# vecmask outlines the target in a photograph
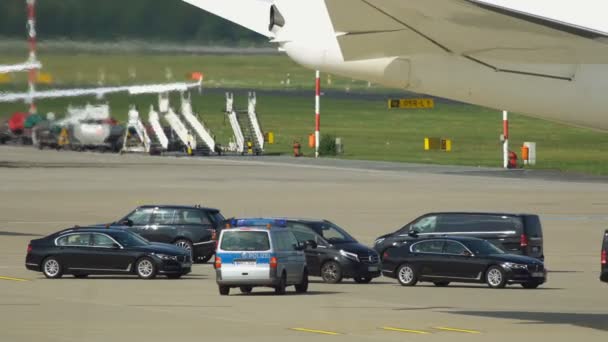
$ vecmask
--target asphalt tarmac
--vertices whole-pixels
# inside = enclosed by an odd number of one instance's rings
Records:
[[[517,340],[564,341],[605,341],[608,334],[608,285],[598,282],[602,231],[608,227],[608,181],[604,178],[521,171],[360,162],[296,160],[287,157],[196,159],[47,151],[3,146],[0,150],[0,340],[4,342],[39,341],[271,341],[512,341]],[[378,278],[368,285],[359,285],[349,280],[337,285],[327,285],[314,278],[307,295],[295,295],[292,290],[285,296],[274,296],[271,290],[255,289],[252,295],[219,296],[211,263],[195,266],[192,274],[180,280],[159,279],[146,282],[133,277],[96,277],[77,279],[67,276],[59,280],[47,280],[41,274],[24,270],[24,260],[28,240],[68,227],[113,221],[141,204],[198,204],[220,208],[225,216],[287,216],[327,218],[344,227],[362,242],[370,245],[377,236],[395,230],[425,212],[446,210],[525,212],[540,213],[544,228],[546,265],[550,272],[548,283],[533,291],[514,286],[495,291],[482,285],[451,285],[445,289],[423,284],[410,288],[400,287],[394,279]]]

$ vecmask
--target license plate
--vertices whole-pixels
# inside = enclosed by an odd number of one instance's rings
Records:
[[[370,266],[369,268],[368,266],[368,271],[371,272],[375,272],[379,270],[379,268],[375,266]]]
[[[533,272],[532,275],[532,277],[544,277],[544,273],[542,272]]]
[[[234,264],[238,266],[255,266],[257,264],[256,261],[235,261]]]

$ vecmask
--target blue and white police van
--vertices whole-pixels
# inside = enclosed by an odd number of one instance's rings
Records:
[[[235,224],[238,228],[229,228],[222,230],[218,242],[215,262],[216,278],[219,289],[220,295],[229,295],[231,288],[239,288],[242,293],[246,294],[251,293],[253,287],[272,287],[278,295],[284,294],[287,286],[294,285],[297,293],[305,293],[308,289],[308,273],[304,251],[307,245],[299,243],[293,234],[278,222],[261,227],[252,224],[249,228],[246,221]]]

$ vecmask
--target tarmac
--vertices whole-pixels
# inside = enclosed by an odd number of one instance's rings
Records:
[[[601,235],[608,226],[608,179],[541,171],[505,171],[497,169],[347,161],[324,159],[319,161],[284,157],[241,158],[185,158],[46,151],[15,147],[0,147],[0,340],[4,342],[39,341],[197,341],[213,339],[219,341],[456,341],[510,341],[528,339],[547,341],[605,341],[608,334],[608,286],[599,281]],[[270,289],[255,289],[252,295],[219,296],[212,264],[196,264],[191,274],[180,280],[159,279],[147,281],[131,277],[93,277],[78,280],[67,275],[58,280],[47,280],[41,274],[25,270],[24,261],[28,241],[66,227],[114,221],[141,204],[198,204],[219,208],[225,216],[287,216],[327,218],[347,229],[360,241],[370,246],[377,236],[396,230],[423,213],[434,211],[487,211],[539,213],[544,227],[546,265],[550,272],[548,282],[536,290],[525,290],[516,285],[497,291],[482,285],[457,285],[441,289],[424,283],[412,288],[401,287],[393,278],[377,278],[369,285],[360,285],[348,280],[336,285],[324,284],[314,277],[308,294],[297,296],[291,288],[286,296],[274,296]]]

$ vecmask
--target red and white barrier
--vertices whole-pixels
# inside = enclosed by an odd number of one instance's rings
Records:
[[[37,46],[36,23],[36,9],[35,11],[36,0],[27,0],[27,24],[29,47],[29,63],[37,63]],[[30,105],[30,113],[36,113],[36,108],[33,96],[36,90],[35,87],[38,71],[37,69],[30,69],[28,79],[29,92],[31,96],[29,101]]]
[[[315,91],[315,158],[319,158],[320,135],[320,100],[321,90],[320,71],[316,70]]]

